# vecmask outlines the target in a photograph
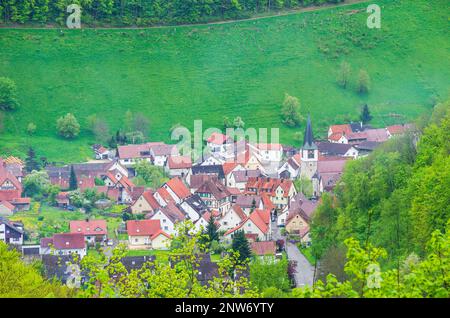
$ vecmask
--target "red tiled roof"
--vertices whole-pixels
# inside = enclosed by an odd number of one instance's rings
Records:
[[[261,196],[261,198],[263,202],[264,209],[271,211],[275,209],[276,208],[275,206],[270,199],[270,198],[267,193],[262,193]]]
[[[170,239],[171,239],[171,236],[167,233],[161,229],[159,230],[151,236],[151,240],[152,240],[159,236],[160,235],[162,235]]]
[[[82,249],[86,247],[85,239],[83,234],[79,233],[62,233],[60,234],[54,234],[52,238],[45,238],[41,239],[41,247],[48,247],[51,243],[56,250],[73,249]]]
[[[238,188],[228,187],[227,188],[227,189],[230,193],[232,195],[237,195],[241,194],[241,192]]]
[[[190,191],[183,182],[180,178],[176,177],[168,181],[166,184],[180,199],[183,199],[191,195]]]
[[[294,154],[296,155],[292,156],[292,158],[299,166],[301,163],[301,154]]]
[[[255,242],[251,243],[251,248],[253,252],[257,255],[274,255],[276,252],[276,243],[273,241],[264,241],[260,242]]]
[[[153,194],[155,194],[150,190],[148,190],[142,193],[143,198],[147,201],[153,210],[155,210],[159,208],[160,206],[156,199],[155,199]]]
[[[228,136],[225,135],[220,133],[214,132],[213,132],[209,138],[207,140],[208,143],[212,143],[214,144],[221,145],[227,142]]]
[[[167,190],[164,188],[158,188],[158,190],[156,191],[166,203],[171,202],[175,201],[174,200]]]
[[[158,145],[162,145],[165,143],[159,142],[150,142],[150,143],[131,145],[118,146],[118,152],[119,158],[123,159],[136,158],[144,158],[151,157],[149,153],[152,146]],[[144,156],[143,153],[147,153]]]
[[[70,232],[73,233],[80,233],[86,236],[91,235],[106,235],[107,233],[107,224],[105,220],[90,220],[88,221],[70,221]]]
[[[271,196],[275,196],[276,189],[280,186],[284,192],[283,196],[286,197],[289,195],[289,190],[293,184],[291,180],[274,178],[256,177],[250,177],[246,185],[246,193],[254,193],[256,188],[256,194],[266,193]]]
[[[95,187],[95,180],[94,178],[84,177],[82,178],[80,178],[78,184],[78,188],[82,191],[86,189],[90,189]]]
[[[245,213],[240,206],[235,204],[235,205],[232,206],[233,211],[238,215],[241,220],[242,221],[246,219],[247,217]]]
[[[168,160],[168,165],[169,169],[188,169],[192,167],[192,161],[190,157],[186,156],[170,156]]]
[[[10,210],[14,210],[15,206],[10,203],[11,202],[5,201],[0,201],[0,205],[2,205]]]
[[[345,134],[347,135],[352,133],[352,129],[350,125],[348,124],[345,124],[341,125],[334,125],[330,126],[330,127],[332,134],[339,134],[341,137],[344,133]],[[338,140],[340,138],[339,136]]]
[[[243,227],[243,226],[247,221],[251,221],[253,223],[260,229],[262,233],[266,234],[267,233],[269,229],[270,217],[270,212],[267,210],[263,210],[257,209],[251,213],[249,217],[248,217],[236,227],[227,231],[224,235],[227,235],[236,231]]]
[[[127,232],[129,236],[152,236],[157,233],[161,230],[160,220],[129,220],[126,224]]]
[[[12,200],[12,203],[15,204],[30,204],[31,202],[31,198],[26,197],[24,198],[16,198]]]
[[[9,181],[13,184],[16,189],[21,191],[22,190],[22,186],[21,184],[16,177],[9,172],[5,167],[2,159],[0,159],[0,186],[7,181]]]
[[[328,140],[337,141],[339,141],[343,135],[341,134],[343,133],[335,133],[331,134],[328,138]]]
[[[238,164],[234,162],[227,162],[222,165],[223,167],[224,174],[226,175],[232,171]]]
[[[386,127],[387,131],[392,135],[401,134],[405,132],[407,130],[413,127],[412,126],[411,124],[405,124],[403,125],[394,125]]]

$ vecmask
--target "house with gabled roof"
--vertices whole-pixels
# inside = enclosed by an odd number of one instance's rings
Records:
[[[220,225],[220,230],[224,230],[227,231],[238,226],[240,224],[247,218],[247,215],[240,206],[235,204],[230,209],[224,213],[222,213],[218,220],[218,221]]]
[[[191,178],[196,175],[198,175],[214,177],[220,181],[223,181],[225,178],[224,170],[222,165],[194,165],[190,170],[187,176],[186,177],[187,184],[192,184],[192,182]]]
[[[165,144],[162,142],[149,142],[142,144],[135,144],[118,146],[117,155],[121,164],[126,167],[129,168],[133,167],[138,161],[143,160],[150,162],[153,162],[153,158],[151,152],[152,147]]]
[[[205,203],[210,209],[216,209],[221,213],[229,209],[230,205],[230,198],[231,194],[225,186],[220,182],[216,179],[212,179],[206,181],[197,189],[195,193],[199,195],[199,196]]]
[[[248,236],[252,236],[256,237],[260,241],[266,241],[271,239],[271,228],[270,211],[266,210],[256,209],[242,222],[237,226],[225,232],[224,237],[226,240],[231,241],[233,234],[237,231],[243,231]]]
[[[3,218],[0,218],[0,241],[1,241],[7,244],[16,245],[21,245],[23,244],[24,232],[23,225],[19,223],[9,221]]]
[[[298,193],[290,200],[290,205],[283,210],[279,215],[278,213],[277,222],[277,226],[286,226],[291,219],[298,214],[304,224],[309,225],[312,217],[319,204],[319,201],[306,198],[302,193]],[[291,231],[292,230],[300,231],[302,228],[301,224],[293,223],[290,227]]]
[[[180,204],[180,208],[186,213],[190,220],[194,222],[198,220],[200,218],[206,213],[211,211],[211,210],[201,199],[198,195],[199,194],[193,194],[188,197],[184,199],[182,203]]]
[[[165,188],[161,187],[155,191],[153,195],[156,200],[161,207],[168,206],[166,205],[170,202],[174,202],[175,204],[175,200]]]
[[[332,191],[332,190],[340,179],[343,173],[345,165],[348,161],[352,159],[351,157],[320,157],[318,161],[317,170],[312,179],[314,196],[319,196],[322,192],[327,191]]]
[[[279,178],[295,180],[299,175],[300,173],[300,168],[301,162],[300,153],[289,158],[278,170],[278,174]]]
[[[69,222],[70,233],[80,233],[84,235],[85,239],[88,244],[94,244],[97,242],[102,243],[107,240],[107,224],[105,220],[74,220]]]
[[[260,195],[248,194],[240,194],[242,195],[238,195],[236,200],[235,205],[237,205],[243,210],[246,215],[248,215],[255,209],[261,209],[264,207],[262,199]]]
[[[152,161],[155,166],[157,166],[164,167],[167,161],[170,156],[178,156],[179,154],[178,150],[176,146],[177,145],[173,145],[163,144],[164,143],[156,145],[150,147],[150,153],[152,157]]]
[[[176,234],[175,227],[177,223],[186,220],[186,215],[173,201],[169,201],[166,205],[158,209],[155,213],[148,215],[151,220],[159,220],[160,222],[161,229],[165,232],[171,235]]]
[[[78,254],[79,257],[82,258],[87,255],[87,247],[84,235],[81,233],[61,233],[59,234],[55,234],[49,238],[42,238],[40,242],[40,255],[45,255],[49,254],[54,255],[65,255]]]
[[[8,201],[0,201],[0,216],[9,216],[13,215],[15,210],[15,206]]]
[[[262,177],[263,175],[261,171],[259,170],[252,170],[242,169],[244,170],[239,170],[233,171],[228,175],[227,182],[227,187],[231,187],[239,189],[240,191],[244,191],[249,178],[254,177]]]
[[[358,156],[358,150],[354,145],[350,144],[341,143],[321,142],[316,142],[318,149],[320,155],[325,156],[329,156],[350,157],[357,158]]]
[[[129,240],[129,249],[168,249],[170,245],[171,240],[171,236],[166,232],[161,229],[161,225],[160,220],[129,220],[126,224],[127,232]]]
[[[169,156],[169,157],[165,165],[165,170],[169,175],[171,177],[177,177],[184,178],[187,174],[192,166],[192,162],[191,157],[187,156]]]
[[[296,191],[293,183],[291,180],[265,177],[259,177],[255,178],[249,178],[249,179],[246,185],[245,193],[259,195],[263,193],[267,194],[274,205],[279,209],[283,209],[288,203],[291,198],[296,194]]]
[[[131,210],[132,214],[148,214],[156,211],[157,209],[161,207],[161,206],[155,198],[154,196],[154,192],[151,190],[146,190],[135,200],[131,206]]]
[[[189,189],[183,182],[180,178],[176,177],[174,177],[162,185],[162,188],[166,189],[171,196],[177,204],[181,203],[183,200],[191,195],[191,193]]]
[[[22,191],[23,190],[22,185],[14,174],[8,169],[8,165],[0,157],[0,202],[2,202],[2,207],[0,207],[0,214],[5,215],[11,215],[11,211],[12,212],[29,209],[30,199],[21,197]]]

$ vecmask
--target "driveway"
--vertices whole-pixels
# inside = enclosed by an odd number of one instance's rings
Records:
[[[295,275],[296,287],[301,287],[307,285],[312,286],[313,284],[314,272],[314,268],[300,251],[296,245],[289,242],[287,242],[286,249],[287,254],[289,259],[297,262],[296,272]]]
[[[286,243],[286,252],[289,260],[296,261],[297,265],[295,275],[296,287],[301,287],[306,285],[313,286],[314,268],[300,251],[296,245],[287,241],[286,237],[282,236],[279,228],[275,221],[272,224],[272,239],[274,240],[283,239]]]

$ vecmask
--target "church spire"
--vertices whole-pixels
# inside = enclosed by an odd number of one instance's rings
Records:
[[[313,133],[311,123],[310,115],[308,115],[307,124],[305,130],[303,146],[302,148],[305,149],[317,149],[317,147],[314,141]]]

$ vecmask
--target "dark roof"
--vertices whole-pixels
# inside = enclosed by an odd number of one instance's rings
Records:
[[[63,283],[65,284],[67,282],[67,278],[71,275],[71,268],[68,266],[72,264],[79,265],[75,261],[74,257],[71,255],[56,255],[46,254],[42,256],[42,262],[44,269],[44,276],[49,279],[51,279],[55,277]]]
[[[363,122],[355,122],[357,123],[352,122],[348,125],[350,125],[352,132],[359,132],[363,131],[367,129],[371,129],[371,126],[369,125],[365,125],[361,123]]]
[[[247,182],[250,177],[258,177],[263,176],[260,170],[258,169],[256,170],[241,170],[235,171],[231,174],[233,175],[236,182]]]
[[[214,197],[216,200],[220,200],[231,195],[231,194],[225,186],[217,180],[213,179],[214,180],[208,180],[203,183],[197,190],[196,193],[211,193]]]
[[[196,166],[192,166],[191,170],[193,175],[201,174],[212,175],[210,174],[217,175],[219,179],[223,179],[225,175],[224,176],[223,166],[221,165],[204,165],[206,166],[198,165],[194,165]]]
[[[305,130],[303,146],[302,148],[304,149],[311,150],[317,149],[317,147],[315,143],[314,142],[314,138],[312,129],[310,116],[308,114],[307,124]]]
[[[255,206],[256,208],[259,207],[261,201],[261,197],[258,195],[238,195],[236,199],[236,200],[235,204],[241,207],[242,208],[251,208],[253,205],[253,201],[255,202]]]
[[[193,194],[184,200],[185,204],[186,203],[200,215],[202,215],[206,212],[210,211],[210,210],[206,204],[201,199],[197,194]]]
[[[18,233],[19,234],[23,234],[23,230],[18,227],[18,226],[22,224],[18,222],[14,223],[2,217],[0,217],[0,224],[4,224],[12,230]]]
[[[317,144],[319,152],[324,155],[333,156],[342,156],[346,154],[346,152],[353,146],[350,144],[335,143],[327,142],[318,142]]]
[[[148,256],[126,256],[121,259],[121,262],[129,273],[132,270],[137,270],[141,269],[144,264],[148,262],[154,262],[156,258],[153,254]]]
[[[359,150],[373,151],[376,148],[381,144],[381,142],[371,141],[364,141],[354,147],[357,148]]]

